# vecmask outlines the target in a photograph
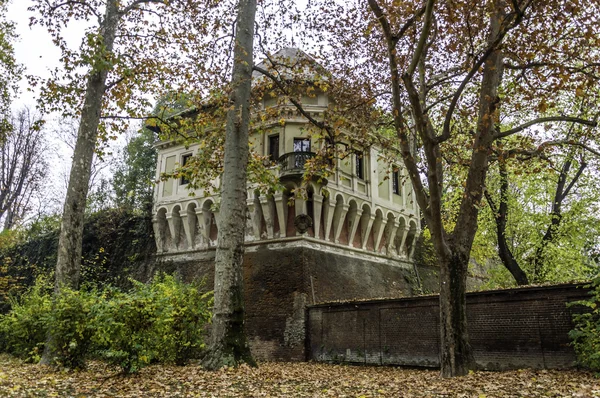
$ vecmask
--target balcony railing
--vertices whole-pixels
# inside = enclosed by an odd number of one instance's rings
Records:
[[[280,166],[280,177],[295,175],[302,175],[304,172],[304,167],[307,160],[315,157],[315,154],[312,152],[291,152],[283,155],[279,157],[278,162]]]

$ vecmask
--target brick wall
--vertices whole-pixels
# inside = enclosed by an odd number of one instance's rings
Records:
[[[410,297],[416,289],[413,265],[378,257],[298,240],[290,240],[278,244],[249,246],[245,252],[243,269],[245,288],[246,324],[251,350],[258,360],[271,360],[302,361],[306,359],[306,305],[316,302],[384,297]],[[177,273],[187,281],[205,277],[208,289],[212,289],[214,274],[214,249],[202,252],[163,255],[161,260],[138,272],[137,279],[148,280],[158,270]],[[421,280],[427,290],[437,287],[437,277],[434,270],[424,268],[419,270]]]
[[[483,368],[492,370],[527,367],[542,368],[560,368],[573,366],[576,357],[569,344],[568,331],[572,329],[571,316],[576,307],[567,308],[565,303],[587,297],[587,292],[578,285],[568,284],[564,285],[469,293],[467,297],[467,308],[470,338],[476,362]],[[321,361],[336,361],[371,364],[426,366],[439,367],[439,311],[437,296],[360,302],[325,304],[310,307],[308,311],[308,349],[310,359]]]

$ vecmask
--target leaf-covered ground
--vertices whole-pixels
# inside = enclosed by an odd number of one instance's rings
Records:
[[[437,371],[382,367],[366,367],[333,365],[310,363],[262,363],[258,369],[245,367],[208,373],[197,366],[176,367],[164,366],[154,366],[144,369],[137,375],[126,377],[116,375],[116,371],[100,363],[92,363],[85,372],[55,372],[48,368],[23,363],[6,356],[0,356],[0,397],[220,397],[481,397],[600,397],[600,380],[588,372],[568,371],[542,371],[526,370],[503,372],[475,372],[465,377],[448,380],[440,379]]]

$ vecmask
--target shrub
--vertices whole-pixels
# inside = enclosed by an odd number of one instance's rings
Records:
[[[210,302],[209,294],[202,294],[198,285],[187,285],[168,275],[155,276],[150,284],[135,282],[132,290],[127,295],[111,288],[103,293],[108,297],[106,305],[101,308],[94,318],[96,332],[94,336],[94,342],[102,359],[121,367],[124,372],[132,373],[153,362],[184,364],[189,359],[197,357],[204,345],[203,339],[206,325],[210,318],[209,306]]]
[[[55,296],[52,305],[52,309],[49,314],[47,328],[52,331],[52,338],[49,342],[51,351],[55,356],[51,361],[61,367],[73,369],[80,369],[85,367],[85,361],[92,351],[91,343],[94,332],[93,323],[89,321],[93,316],[92,311],[103,304],[99,300],[97,291],[75,290],[63,288],[59,295]]]
[[[206,326],[209,322],[211,317],[210,307],[212,306],[212,292],[202,294],[202,283],[186,285],[169,275],[156,277],[147,288],[152,290],[153,295],[162,298],[158,311],[158,318],[154,330],[155,343],[157,348],[157,359],[162,362],[171,363],[182,365],[189,359],[198,358],[201,351],[204,347],[204,338],[206,330]]]
[[[202,293],[200,284],[187,285],[168,275],[156,276],[150,284],[132,281],[134,287],[127,294],[111,286],[102,290],[79,290],[63,289],[58,296],[53,297],[51,288],[45,280],[41,279],[26,293],[19,300],[11,299],[12,309],[7,315],[0,315],[0,351],[8,352],[32,362],[39,361],[48,335],[48,331],[52,331],[53,338],[50,342],[54,357],[50,360],[59,366],[76,369],[84,367],[86,358],[95,356],[120,367],[125,373],[132,373],[153,362],[184,364],[188,359],[197,358],[204,345],[203,339],[207,322],[210,318],[211,295]]]
[[[49,316],[52,304],[50,292],[52,288],[45,278],[40,277],[30,289],[18,299],[9,296],[11,311],[5,315],[0,315],[0,351],[8,352],[29,362],[39,361],[44,347],[49,325]]]
[[[593,371],[600,372],[600,274],[587,287],[591,288],[590,292],[591,298],[575,302],[569,304],[570,306],[579,305],[587,307],[590,311],[574,314],[573,319],[575,327],[569,334],[571,338],[579,363],[583,366]]]

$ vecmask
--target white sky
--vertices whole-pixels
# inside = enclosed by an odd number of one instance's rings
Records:
[[[16,32],[19,38],[15,45],[15,53],[17,61],[23,64],[26,68],[26,74],[44,77],[48,77],[51,69],[59,66],[60,51],[53,44],[50,36],[44,27],[37,25],[30,27],[29,22],[34,13],[26,10],[34,3],[30,0],[12,0],[8,7],[6,18],[16,24]],[[68,44],[74,47],[78,46],[81,40],[86,24],[78,21],[69,25],[66,30],[66,37],[72,37]],[[20,98],[16,101],[15,106],[26,105],[33,105],[35,102],[36,93],[27,91],[28,86],[27,80],[23,78],[20,85],[21,89]]]
[[[60,51],[53,43],[45,27],[37,25],[29,27],[30,18],[36,14],[27,10],[34,2],[30,0],[12,0],[8,7],[6,19],[15,23],[17,33],[19,37],[14,44],[16,61],[26,66],[25,74],[46,78],[50,76],[50,71],[59,66]],[[57,137],[57,131],[63,127],[49,114],[46,132],[52,149],[48,155],[51,166],[49,172],[47,188],[43,198],[48,212],[61,211],[71,164],[72,150]],[[28,80],[24,76],[20,82],[20,92],[13,104],[13,109],[17,110],[25,105],[34,109],[39,90],[29,91]],[[64,31],[69,47],[78,48],[87,24],[80,21],[76,21],[68,26]],[[103,175],[109,177],[110,173],[106,170]]]

